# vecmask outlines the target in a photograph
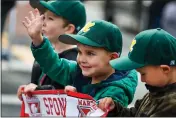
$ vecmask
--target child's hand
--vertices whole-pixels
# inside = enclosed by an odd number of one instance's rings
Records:
[[[64,90],[66,93],[70,91],[75,92],[77,92],[76,88],[72,86],[68,85],[69,86],[66,86]]]
[[[114,109],[115,108],[115,104],[112,98],[108,97],[106,97],[104,98],[99,100],[98,108],[99,107],[101,109],[106,112],[106,111],[110,111]]]
[[[27,85],[21,85],[18,89],[17,94],[18,98],[22,101],[22,93],[28,93],[34,91],[36,88],[38,86],[32,83],[31,83]]]
[[[21,100],[22,102],[22,93],[24,93],[23,90],[24,92],[24,87],[27,85],[22,85],[20,86],[19,87],[17,93],[17,95],[20,101]]]
[[[31,83],[27,85],[24,87],[24,93],[27,93],[35,91],[35,90],[37,86],[36,84]]]
[[[39,10],[38,12],[38,8],[37,10],[36,8],[34,12],[30,11],[29,14],[30,14],[30,18],[29,19],[26,15],[25,20],[24,22],[23,20],[23,25],[25,26],[27,30],[29,35],[33,41],[33,43],[36,47],[37,46],[41,44],[43,40],[41,30],[42,32],[43,21],[44,15],[40,15]]]

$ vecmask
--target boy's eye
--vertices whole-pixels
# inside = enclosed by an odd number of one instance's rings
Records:
[[[80,56],[81,52],[78,48],[78,53]]]
[[[49,20],[53,20],[53,18],[49,17]]]
[[[145,73],[140,73],[142,77],[143,75],[144,77]]]
[[[92,52],[87,52],[87,55],[92,56],[96,55]]]

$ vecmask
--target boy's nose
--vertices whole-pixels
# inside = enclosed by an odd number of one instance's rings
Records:
[[[86,59],[85,56],[82,56],[78,55],[77,57],[77,61],[79,61],[81,63],[86,63]]]

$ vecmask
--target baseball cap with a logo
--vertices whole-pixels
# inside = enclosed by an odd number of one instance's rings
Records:
[[[130,51],[128,55],[128,57],[123,57],[110,61],[111,66],[117,70],[127,70],[139,68],[148,65],[163,65],[176,66],[176,38],[171,35],[167,32],[162,29],[158,28],[157,29],[153,29],[144,31],[136,35],[132,42],[131,46],[130,47]]]
[[[86,21],[86,11],[84,6],[83,3],[82,3],[78,0],[52,0],[48,1],[40,1],[40,4],[45,8],[49,10],[58,16],[60,16],[64,18],[70,22],[71,23],[75,25],[77,31],[78,31],[85,25]]]
[[[121,32],[117,26],[109,22],[102,20],[97,20],[89,22],[75,35],[73,34],[68,34],[60,35],[59,38],[60,41],[66,44],[71,44],[76,45],[78,42],[82,44],[94,47],[100,47],[104,48],[109,51],[111,52],[115,52],[119,53],[119,57],[120,56],[122,49],[122,36]]]

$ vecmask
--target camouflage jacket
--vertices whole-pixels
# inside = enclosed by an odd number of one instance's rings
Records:
[[[116,107],[115,108],[111,113],[115,113],[115,116],[122,117],[122,116],[129,117],[175,117],[176,115],[176,83],[169,85],[165,87],[160,88],[156,87],[154,87],[147,85],[146,86],[149,91],[141,100],[137,100],[134,107],[130,108],[124,108],[118,103],[116,103]]]

